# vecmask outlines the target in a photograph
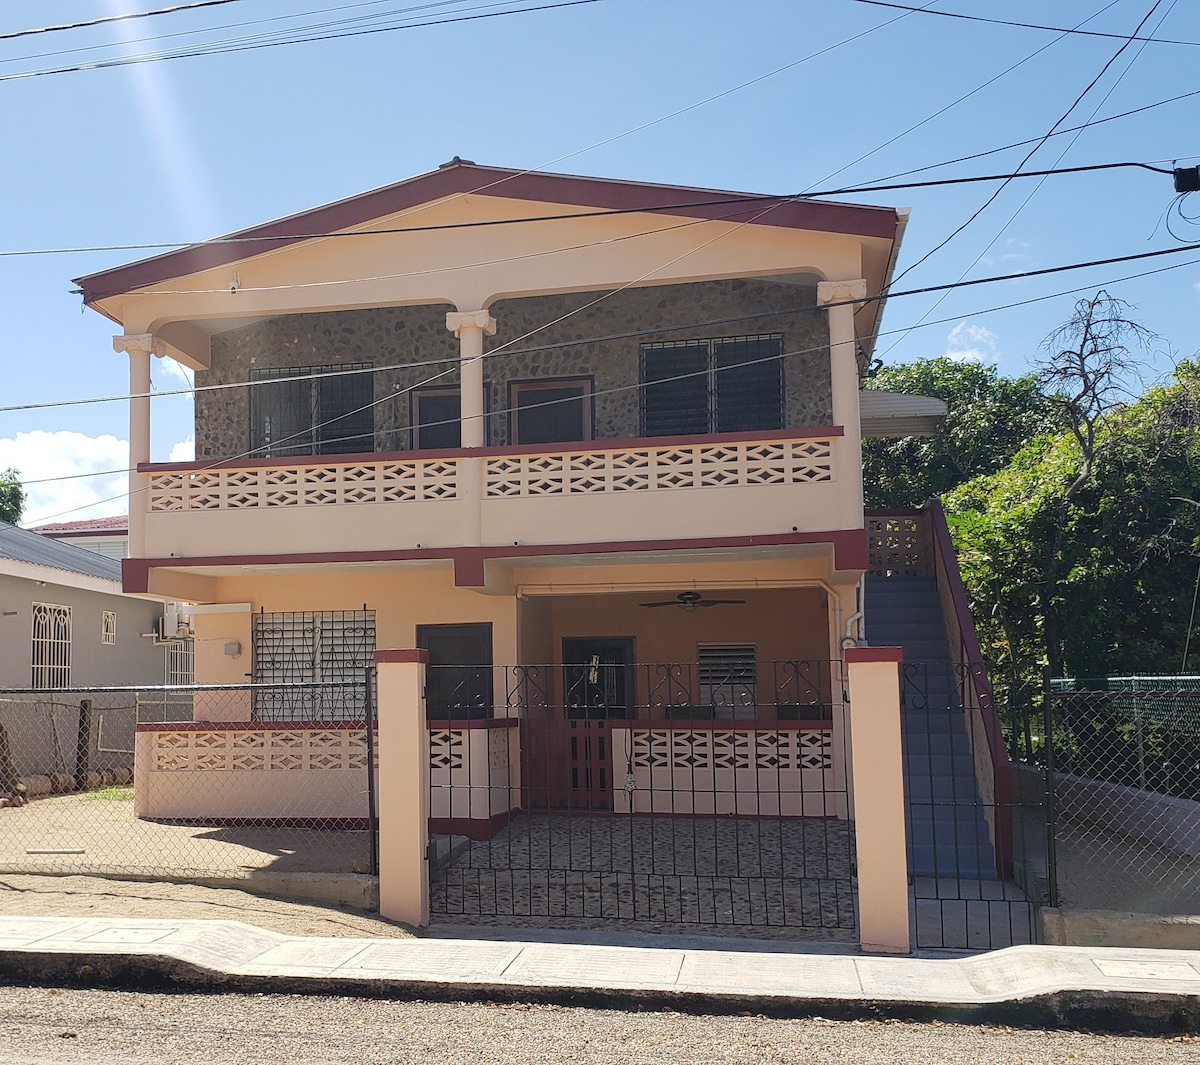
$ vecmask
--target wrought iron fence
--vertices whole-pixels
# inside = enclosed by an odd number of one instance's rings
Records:
[[[290,686],[179,686],[79,689],[72,691],[0,690],[0,871],[179,877],[249,877],[288,872],[372,873],[375,868],[374,795],[373,692],[366,679],[353,684]],[[256,721],[251,710],[265,695],[270,705],[358,705],[364,709],[359,719]]]
[[[1057,871],[1055,903],[1080,908],[1192,914],[1200,912],[1200,704],[1200,677],[1046,678],[1043,694],[1047,795]]]
[[[431,753],[432,909],[436,919],[455,922],[578,925],[649,923],[660,929],[794,935],[800,929],[822,938],[852,939],[855,926],[854,851],[849,805],[839,663],[818,662],[699,664],[646,664],[595,657],[564,666],[430,667],[430,691],[471,693],[460,702],[442,702],[449,714],[429,720]]]

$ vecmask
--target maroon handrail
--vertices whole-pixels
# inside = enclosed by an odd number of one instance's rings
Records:
[[[932,497],[923,509],[929,521],[934,551],[935,575],[945,575],[946,588],[953,606],[953,618],[948,618],[957,633],[960,651],[977,698],[994,774],[995,796],[995,846],[998,873],[1005,878],[1011,876],[1013,855],[1012,803],[1013,799],[1011,762],[996,709],[993,691],[981,650],[954,546],[940,499]]]

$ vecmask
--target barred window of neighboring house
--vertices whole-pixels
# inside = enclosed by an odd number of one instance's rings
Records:
[[[36,689],[62,689],[70,686],[71,652],[71,607],[51,604],[34,603],[32,612],[31,677],[31,686]]]
[[[642,428],[644,436],[669,436],[781,429],[784,423],[783,335],[775,334],[645,345],[641,348]]]
[[[256,457],[297,455],[374,452],[373,374],[369,363],[251,370],[250,380],[262,383],[250,388],[251,446]],[[335,374],[327,377],[314,375]]]
[[[169,642],[166,646],[165,683],[171,685],[190,685],[194,683],[194,639],[186,638]]]
[[[366,710],[365,678],[373,665],[375,646],[375,612],[367,609],[356,611],[258,613],[253,619],[253,683],[267,686],[254,689],[254,716],[256,720],[335,720],[363,718]]]
[[[115,645],[117,641],[117,615],[116,611],[103,610],[102,615],[101,637],[103,645]]]

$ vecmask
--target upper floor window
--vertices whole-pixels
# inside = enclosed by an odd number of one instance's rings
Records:
[[[781,429],[784,421],[783,336],[776,334],[644,345],[641,352],[642,408],[642,429],[645,436],[669,436]]]
[[[590,440],[592,436],[592,384],[590,378],[559,378],[533,381],[513,382],[509,384],[509,406],[512,426],[511,441],[515,444],[533,444]]]
[[[414,449],[452,449],[461,447],[461,403],[459,389],[416,389],[411,394],[411,419]]]
[[[268,382],[250,388],[251,446],[255,457],[372,452],[374,447],[373,377],[369,363],[319,367],[294,367],[251,370],[251,380]]]
[[[34,603],[32,609],[31,686],[36,689],[61,689],[69,687],[71,667],[71,606]]]

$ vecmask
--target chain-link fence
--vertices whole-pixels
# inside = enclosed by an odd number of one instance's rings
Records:
[[[1200,912],[1200,677],[1118,677],[1048,679],[1044,689],[1047,801],[1055,850],[1058,903],[1075,908],[1190,914]]]
[[[264,873],[370,873],[375,871],[374,737],[371,684],[368,678],[356,683],[87,689],[72,691],[0,691],[0,871],[179,877],[249,877]]]

